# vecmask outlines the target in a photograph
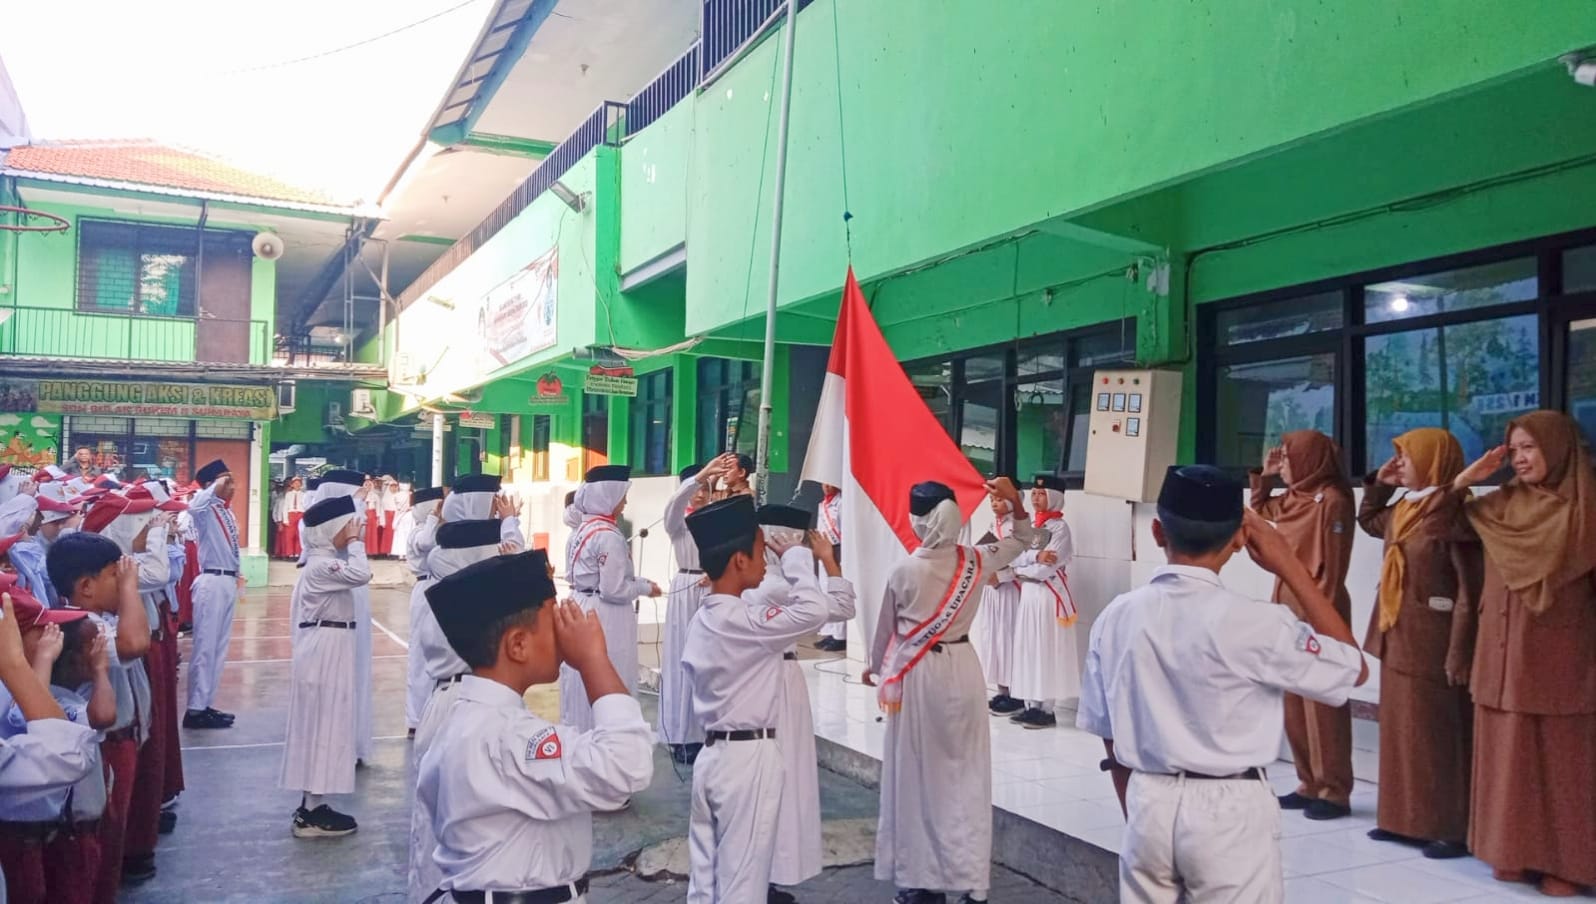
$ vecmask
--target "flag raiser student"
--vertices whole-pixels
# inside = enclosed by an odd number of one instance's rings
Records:
[[[425,590],[431,583],[426,559],[434,546],[441,502],[446,492],[444,487],[430,487],[413,490],[409,512],[414,525],[407,536],[403,554],[416,582],[412,590],[410,605],[410,626],[417,625],[420,613],[426,608]],[[413,736],[419,724],[433,685],[427,679],[424,656],[418,645],[412,643],[407,652],[407,677],[406,720],[409,733]]]
[[[436,582],[426,593],[443,633],[470,667],[435,745],[422,758],[417,798],[433,815],[437,863],[443,878],[431,901],[450,893],[454,901],[471,904],[493,900],[584,901],[591,858],[593,810],[610,810],[651,783],[653,775],[653,732],[611,662],[599,617],[572,604],[556,604],[551,568],[544,551],[534,550],[480,561]],[[522,698],[530,687],[558,680],[562,663],[581,674],[590,700],[594,728],[584,731],[550,723],[527,710]]]
[[[987,491],[1006,500],[1015,519],[1010,537],[977,547],[958,544],[964,516],[952,489],[938,482],[923,482],[911,488],[909,520],[922,546],[895,567],[887,582],[866,683],[879,683],[878,700],[887,715],[875,876],[896,883],[899,904],[941,904],[944,890],[967,890],[962,901],[985,902],[990,880],[992,819],[989,717],[981,664],[967,639],[985,584],[1030,547],[1035,536],[1018,489],[1008,477],[988,482]]]
[[[1171,563],[1154,574],[1148,585],[1115,598],[1092,628],[1077,725],[1105,740],[1116,788],[1128,817],[1120,863],[1121,900],[1133,902],[1278,902],[1284,900],[1279,840],[1280,810],[1261,766],[1276,759],[1281,742],[1285,693],[1294,693],[1334,706],[1346,701],[1353,687],[1367,680],[1368,668],[1348,626],[1281,533],[1242,505],[1242,484],[1210,466],[1171,467],[1160,494],[1153,533]],[[1308,618],[1304,623],[1283,606],[1263,605],[1224,588],[1217,573],[1242,548],[1289,589]]]
[[[826,563],[829,583],[824,591],[815,579],[815,558],[805,546],[777,547],[790,588],[783,605],[754,603],[766,571],[765,542],[751,497],[740,494],[698,510],[686,519],[712,585],[691,625],[681,659],[693,689],[693,709],[706,727],[706,742],[694,768],[689,837],[691,867],[688,902],[759,902],[767,898],[782,788],[783,757],[775,736],[785,691],[783,650],[824,624],[833,609],[827,593],[850,590],[831,561]]]

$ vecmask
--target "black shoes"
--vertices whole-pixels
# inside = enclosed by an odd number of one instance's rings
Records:
[[[1278,800],[1280,805],[1283,810],[1306,810],[1315,800],[1297,792],[1292,792],[1286,795],[1279,796]]]
[[[847,650],[847,645],[846,641],[832,637],[823,637],[814,644],[815,649],[827,652],[843,652]]]
[[[894,899],[894,904],[945,904],[946,898],[942,892],[934,892],[921,889],[906,889],[898,891]]]
[[[123,884],[137,885],[154,878],[156,874],[155,859],[153,854],[124,857],[123,863]]]
[[[989,700],[988,707],[991,714],[995,716],[1011,715],[1025,708],[1023,702],[1003,693],[999,693]]]
[[[1452,841],[1433,841],[1423,846],[1421,853],[1426,859],[1456,859],[1469,856],[1469,850],[1464,843]]]
[[[319,838],[347,836],[357,831],[358,825],[354,818],[333,810],[323,803],[313,810],[307,810],[303,807],[297,808],[293,819],[292,834],[297,838]]]
[[[692,744],[685,744],[671,745],[671,756],[674,762],[683,765],[690,765],[694,764],[704,745],[697,743]]]
[[[1310,820],[1321,821],[1333,820],[1350,816],[1352,811],[1348,805],[1339,804],[1323,799],[1318,799],[1310,802],[1305,808],[1304,816]]]
[[[174,833],[177,820],[177,815],[175,811],[170,809],[161,810],[159,817],[158,833],[162,835],[168,835]]]
[[[778,888],[774,885],[769,885],[767,893],[767,904],[796,904],[796,900],[795,896],[788,892]]]
[[[1056,716],[1051,712],[1029,707],[1017,715],[1010,717],[1010,721],[1028,729],[1037,729],[1048,728],[1056,726]]]
[[[191,710],[185,714],[182,724],[182,728],[194,730],[210,730],[231,728],[233,724],[233,716],[211,709],[197,711]]]

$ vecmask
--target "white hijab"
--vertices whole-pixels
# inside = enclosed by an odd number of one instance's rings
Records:
[[[584,517],[603,516],[611,516],[625,499],[630,487],[630,481],[602,481],[590,483],[584,483],[577,489],[574,506]]]
[[[433,499],[412,506],[411,509],[414,521],[419,525],[436,512],[439,505],[439,500]]]
[[[583,515],[574,504],[565,507],[562,518],[563,522],[566,527],[573,529],[581,525],[584,519]]]
[[[931,549],[939,549],[956,544],[962,531],[963,521],[962,513],[956,501],[944,499],[924,516],[910,514],[911,525],[917,537],[921,540],[922,548]]]
[[[452,492],[443,500],[442,513],[444,520],[452,522],[493,519],[493,506],[496,493],[488,492]]]
[[[314,501],[306,505],[306,511],[312,504],[325,500],[352,496],[362,488],[344,483],[323,483],[315,493],[316,497]],[[355,505],[355,519],[364,525],[364,509],[358,500]],[[336,533],[338,529],[335,529],[328,535],[330,548],[330,537]],[[307,540],[306,545],[309,548],[309,528],[306,533]]]
[[[1059,512],[1063,511],[1066,500],[1065,494],[1060,491],[1052,489],[1044,489],[1047,501],[1047,511]]]
[[[132,541],[158,513],[153,511],[134,515],[122,514],[115,518],[101,530],[100,534],[114,541],[124,554],[132,555]],[[155,530],[147,540],[150,548],[156,548],[156,540],[159,539],[164,546],[164,534],[157,539]]]
[[[499,554],[499,544],[485,546],[456,548],[435,547],[428,555],[428,571],[434,580],[440,580],[478,562],[493,558]]]
[[[312,552],[324,555],[334,555],[338,552],[333,543],[333,538],[351,521],[357,519],[357,514],[343,514],[322,523],[304,528],[304,545],[307,555]]]

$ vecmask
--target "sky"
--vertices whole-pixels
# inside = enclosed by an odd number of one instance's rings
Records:
[[[301,186],[321,189],[340,201],[374,201],[425,128],[492,8],[489,0],[141,0],[77,0],[71,3],[9,3],[0,32],[0,54],[26,112],[34,139],[149,138],[200,149]],[[417,22],[415,26],[385,37],[377,36]]]

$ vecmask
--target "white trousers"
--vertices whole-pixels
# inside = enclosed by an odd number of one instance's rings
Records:
[[[703,749],[694,766],[689,833],[690,871],[687,901],[691,904],[763,904],[767,899],[783,781],[783,762],[777,739],[742,741],[720,741]]]
[[[194,579],[192,587],[193,624],[192,647],[188,676],[188,711],[200,711],[211,707],[229,646],[238,592],[237,579],[229,576],[202,573]]]
[[[408,730],[415,731],[419,726],[434,684],[427,674],[424,650],[415,637],[415,628],[423,617],[422,611],[429,605],[424,592],[433,583],[430,579],[417,582],[412,589],[410,605],[410,640],[407,652],[406,711],[406,722]]]
[[[355,677],[355,749],[358,760],[367,760],[372,756],[374,748],[374,736],[372,675],[373,637],[372,613],[369,584],[353,588],[356,645],[354,665]]]
[[[431,811],[417,794],[412,810],[408,867],[408,904],[421,904],[442,882],[442,873],[433,856],[437,845]],[[412,747],[410,780],[413,787],[417,781],[421,762],[446,721],[459,689],[459,681],[452,681],[432,691],[425,705]],[[429,679],[428,688],[436,686],[437,682]]]
[[[1267,780],[1223,780],[1197,779],[1137,772],[1132,775],[1127,793],[1128,820],[1120,857],[1121,902],[1125,904],[1206,904],[1278,904],[1285,901],[1280,848],[1280,807]]]

